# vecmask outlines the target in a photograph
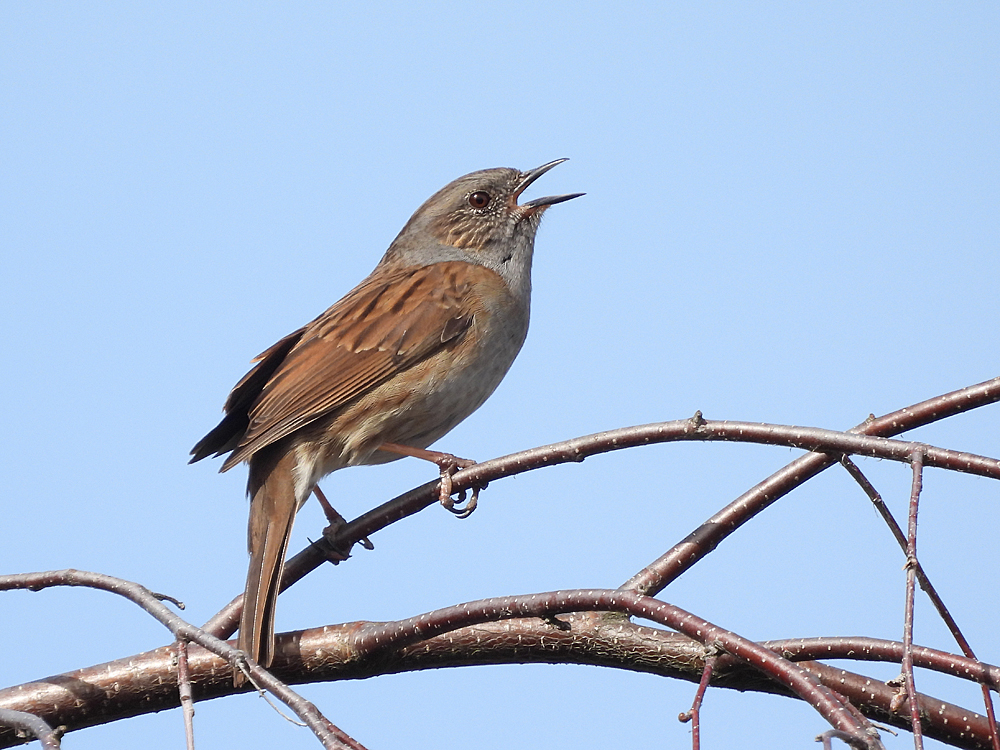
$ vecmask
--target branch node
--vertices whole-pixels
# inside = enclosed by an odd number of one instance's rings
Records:
[[[150,592],[157,600],[171,603],[180,610],[185,610],[186,606],[183,602],[169,595],[155,592]]]
[[[562,631],[567,632],[573,628],[570,623],[564,620],[559,619],[556,615],[548,615],[540,619],[548,625]]]

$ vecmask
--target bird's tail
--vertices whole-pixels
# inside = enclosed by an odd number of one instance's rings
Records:
[[[257,453],[250,459],[250,475],[248,489],[251,499],[248,532],[248,543],[250,558],[237,646],[263,667],[271,666],[274,649],[274,617],[286,552],[298,504],[295,494],[294,467],[294,451],[265,450]],[[234,674],[234,682],[238,688],[246,678],[238,669]]]

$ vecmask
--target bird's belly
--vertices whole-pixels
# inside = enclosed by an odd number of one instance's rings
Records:
[[[490,353],[466,351],[464,356],[456,356],[456,352],[446,349],[381,384],[327,419],[317,435],[320,440],[315,475],[316,479],[336,469],[351,465],[371,465],[397,460],[399,455],[378,450],[379,445],[388,442],[424,449],[445,435],[482,405],[498,386],[513,362],[524,340],[524,332],[509,330],[487,342],[476,342],[491,347]]]

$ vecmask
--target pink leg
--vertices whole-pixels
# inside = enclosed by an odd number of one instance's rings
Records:
[[[451,499],[452,491],[452,476],[457,470],[469,468],[475,465],[475,461],[458,457],[452,454],[411,447],[394,443],[382,443],[379,449],[400,455],[418,458],[429,461],[437,465],[440,471],[440,478],[439,501],[448,510],[461,518],[469,516],[477,505],[479,488],[474,488],[468,504],[462,509],[456,509],[455,504]],[[464,492],[460,494],[460,502],[464,500]]]
[[[314,485],[313,492],[320,504],[329,523],[328,529],[324,531],[324,536],[327,536],[327,532],[340,527],[346,524],[346,520],[330,503],[318,485]],[[357,541],[364,549],[373,550],[375,545],[366,537]]]

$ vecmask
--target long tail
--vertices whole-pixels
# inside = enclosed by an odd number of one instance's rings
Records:
[[[274,649],[274,613],[289,539],[298,505],[293,474],[294,451],[282,451],[276,448],[256,453],[250,460],[250,475],[248,488],[251,499],[248,533],[250,559],[237,646],[265,668],[271,665]],[[237,670],[234,674],[234,682],[238,688],[244,681],[244,675]]]

